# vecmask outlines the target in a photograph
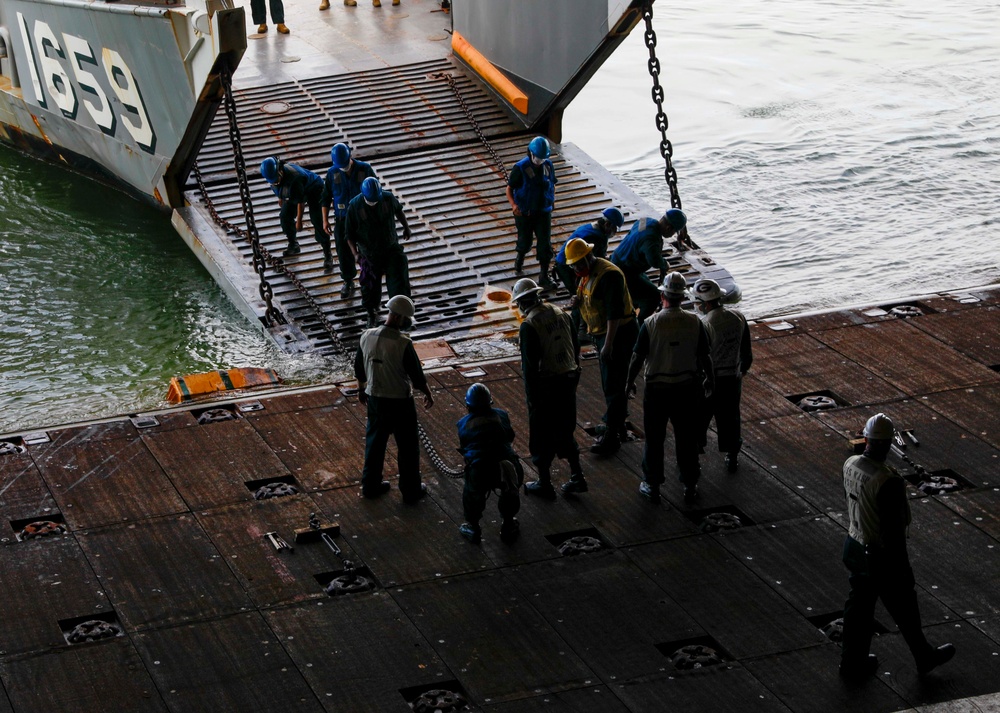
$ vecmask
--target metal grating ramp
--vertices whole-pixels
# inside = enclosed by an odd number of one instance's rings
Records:
[[[452,70],[467,102],[502,163],[509,167],[523,156],[530,134],[516,129],[496,103],[473,79],[447,60],[239,92],[241,130],[260,243],[277,256],[287,243],[280,229],[278,203],[255,169],[261,159],[276,151],[323,174],[328,166],[330,145],[346,140],[360,159],[371,160],[383,184],[401,200],[414,236],[404,245],[409,260],[411,289],[418,308],[414,336],[425,338],[472,339],[512,333],[517,327],[516,314],[507,306],[485,299],[492,287],[509,289],[517,278],[513,266],[516,232],[506,199],[504,178],[494,158],[477,136],[448,83],[433,75]],[[553,158],[559,183],[551,237],[556,250],[576,227],[593,219],[609,204],[620,206],[627,218],[650,212],[636,195],[574,146],[554,146]],[[338,273],[323,275],[321,249],[313,238],[307,215],[299,238],[304,252],[285,262],[334,325],[341,340],[351,344],[366,325],[358,294],[346,301],[338,295],[343,284]],[[220,217],[241,226],[243,218],[224,115],[219,115],[198,159],[210,201]],[[267,272],[279,308],[308,340],[311,349],[327,354],[336,348],[308,303],[286,277]],[[229,282],[254,281],[250,245],[216,230],[245,273]],[[192,207],[211,223],[210,210],[194,186],[186,195]],[[258,109],[267,102],[287,102],[291,108],[286,114],[272,115]],[[525,263],[525,275],[537,278],[537,264],[532,252]],[[673,268],[691,272],[686,256],[671,259]]]

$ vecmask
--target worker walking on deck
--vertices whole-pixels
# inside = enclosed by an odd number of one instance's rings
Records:
[[[698,316],[680,308],[686,293],[686,281],[679,272],[670,272],[661,287],[662,310],[646,319],[640,328],[628,374],[628,392],[635,390],[635,380],[645,363],[643,406],[646,439],[642,463],[644,478],[639,492],[654,503],[660,502],[660,486],[664,481],[664,444],[668,422],[673,424],[677,464],[686,502],[697,498],[697,484],[700,477],[699,451],[705,397],[713,390],[714,375],[708,333]]]
[[[362,495],[367,498],[377,498],[392,489],[389,481],[382,480],[384,461],[389,435],[395,438],[399,471],[399,489],[405,503],[414,503],[426,494],[426,487],[421,481],[417,416],[413,395],[414,388],[424,393],[424,408],[431,408],[434,400],[411,339],[403,331],[411,326],[415,308],[410,297],[400,295],[390,299],[387,305],[389,313],[383,326],[365,330],[361,335],[353,369],[359,385],[359,399],[367,408],[365,456],[362,479]]]
[[[577,292],[571,304],[579,307],[582,319],[599,352],[602,387],[606,403],[605,432],[591,448],[591,452],[598,455],[613,455],[626,438],[627,396],[627,385],[629,362],[638,332],[633,305],[622,273],[612,262],[593,256],[593,246],[580,239],[573,239],[566,245],[566,262],[572,267],[579,282]]]
[[[850,572],[850,593],[844,608],[840,674],[849,680],[860,681],[874,674],[879,660],[869,652],[874,629],[874,613],[877,600],[881,599],[907,644],[915,660],[918,673],[924,674],[950,660],[955,655],[955,647],[949,643],[933,648],[923,634],[915,589],[915,583],[906,548],[906,534],[911,518],[905,480],[885,462],[894,438],[894,425],[886,415],[880,413],[869,418],[863,430],[866,446],[863,454],[849,457],[842,468],[850,530],[843,549],[843,560]]]
[[[650,218],[641,218],[635,222],[629,232],[617,247],[611,257],[611,261],[623,272],[631,296],[639,311],[638,318],[641,323],[656,310],[660,302],[659,288],[644,274],[650,269],[659,269],[659,282],[662,283],[667,273],[668,266],[663,254],[663,240],[673,236],[686,227],[687,218],[681,210],[670,209],[660,219]]]
[[[742,446],[740,409],[743,377],[750,368],[753,360],[750,332],[746,319],[739,311],[722,306],[722,299],[725,295],[718,283],[710,279],[701,279],[694,284],[694,294],[705,325],[708,331],[715,377],[715,386],[711,396],[707,399],[703,434],[706,434],[713,416],[716,422],[719,451],[726,454],[725,460],[728,472],[735,473],[738,467],[738,455]]]
[[[391,192],[383,190],[377,178],[369,177],[361,182],[361,194],[353,198],[348,205],[346,217],[346,236],[349,247],[359,266],[362,304],[367,313],[368,327],[375,326],[378,322],[377,310],[381,299],[383,275],[386,280],[388,296],[404,295],[410,297],[410,289],[407,258],[399,241],[396,226],[397,219],[402,226],[402,240],[409,240],[411,233],[402,206]]]
[[[253,23],[258,25],[257,32],[261,34],[268,32],[267,17],[265,2],[267,1],[269,5],[271,18],[276,24],[277,33],[285,34],[289,34],[290,30],[284,23],[284,13],[283,0],[251,0],[251,14]]]
[[[576,332],[570,316],[560,308],[543,301],[540,294],[543,290],[533,281],[525,277],[514,284],[513,299],[524,317],[519,333],[522,372],[528,409],[529,429],[529,449],[533,463],[538,473],[538,480],[524,484],[525,492],[552,499],[556,496],[551,481],[551,464],[556,457],[565,458],[570,466],[570,480],[562,485],[563,492],[586,492],[588,487],[581,468],[578,445],[574,436],[576,425],[576,392],[580,377]]]
[[[520,509],[519,489],[524,477],[523,468],[512,444],[515,434],[506,411],[492,407],[493,400],[488,388],[483,383],[475,383],[467,391],[465,398],[468,414],[458,421],[457,426],[461,452],[465,459],[465,486],[463,492],[463,512],[466,521],[459,528],[460,534],[473,543],[481,542],[481,519],[490,493],[495,490],[498,495],[497,505],[501,518],[500,537],[505,543],[513,542],[519,535],[520,526],[515,516]]]
[[[331,167],[326,174],[322,199],[322,207],[325,231],[334,236],[334,243],[344,284],[340,293],[342,298],[348,298],[354,294],[354,279],[357,273],[355,258],[347,240],[346,221],[348,204],[361,193],[361,185],[366,178],[378,178],[370,164],[353,158],[349,147],[343,143],[338,143],[331,150]],[[334,215],[332,225],[330,217],[331,208]]]
[[[288,240],[288,245],[282,254],[285,258],[300,254],[301,250],[297,237],[298,230],[301,230],[304,208],[308,206],[310,220],[313,226],[315,240],[322,247],[324,258],[324,269],[332,269],[332,259],[329,236],[325,231],[322,207],[323,181],[318,175],[295,164],[285,162],[276,157],[268,157],[261,164],[261,174],[268,183],[279,201],[280,211],[280,224],[284,234]]]
[[[554,205],[556,178],[553,165],[550,159],[550,144],[544,137],[537,136],[528,143],[527,156],[516,163],[509,174],[506,196],[513,213],[518,236],[516,247],[515,272],[522,275],[524,258],[535,242],[539,271],[538,285],[552,288],[553,284],[548,274],[552,257],[551,238],[551,215]]]

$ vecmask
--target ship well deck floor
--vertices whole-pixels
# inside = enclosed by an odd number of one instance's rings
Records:
[[[484,298],[491,287],[510,288],[517,278],[513,269],[516,233],[505,195],[505,181],[498,161],[482,141],[444,75],[450,76],[500,162],[507,168],[522,157],[532,134],[508,114],[480,82],[450,55],[450,19],[433,0],[405,0],[401,6],[376,9],[363,2],[351,9],[335,2],[329,11],[320,12],[312,5],[286,6],[291,34],[252,39],[235,79],[241,138],[261,245],[277,257],[285,246],[277,202],[257,172],[261,159],[277,154],[323,175],[329,166],[331,146],[340,140],[349,143],[358,158],[371,162],[382,181],[402,202],[414,235],[406,245],[413,294],[418,306],[416,336],[463,340],[487,337],[516,328],[511,311]],[[178,210],[178,229],[244,312],[258,320],[263,310],[251,264],[252,248],[215,225],[207,205],[209,201],[224,220],[244,225],[226,117],[220,110],[197,160],[204,179],[207,199],[192,181],[185,195],[191,206]],[[572,144],[556,145],[553,157],[559,181],[551,240],[557,249],[575,228],[594,219],[609,205],[619,205],[628,220],[644,215],[659,215],[664,208],[647,206],[635,193]],[[354,342],[365,324],[359,293],[346,301],[339,296],[343,283],[338,270],[329,276],[322,271],[323,256],[306,216],[300,255],[285,261],[335,328],[338,341]],[[275,337],[288,350],[337,350],[312,307],[286,276],[267,270],[278,306],[293,326]],[[701,250],[670,255],[671,266],[694,279],[710,275],[729,285],[732,279]],[[525,276],[538,277],[534,254],[526,260]]]
[[[699,501],[685,506],[670,457],[664,503],[656,507],[638,496],[642,440],[628,442],[613,459],[583,458],[591,492],[550,502],[522,496],[522,537],[510,547],[498,541],[495,502],[488,503],[481,548],[460,539],[462,482],[437,475],[424,455],[423,470],[430,496],[415,506],[403,505],[396,490],[376,502],[359,498],[365,411],[337,386],[258,396],[232,404],[238,419],[200,425],[192,408],[155,413],[156,421],[122,418],[34,434],[20,455],[0,455],[0,519],[13,524],[0,542],[0,578],[4,583],[0,637],[0,711],[46,710],[57,700],[62,711],[408,711],[407,699],[429,689],[459,689],[482,711],[692,711],[993,710],[1000,704],[1000,309],[1000,290],[960,299],[944,296],[919,300],[926,315],[903,320],[865,308],[752,326],[757,360],[745,386],[745,454],[738,475],[726,474],[711,433]],[[933,642],[954,641],[959,653],[952,663],[921,679],[884,608],[876,616],[886,630],[872,645],[882,662],[876,679],[850,687],[837,678],[839,648],[818,630],[842,608],[848,582],[839,558],[845,523],[840,471],[851,433],[876,411],[884,411],[921,440],[905,452],[932,473],[948,473],[965,486],[955,493],[931,496],[911,487],[910,550],[926,632]],[[498,406],[509,410],[525,454],[526,416],[517,362],[496,362],[469,369],[442,368],[431,373],[437,404],[420,419],[452,466],[463,393],[473,379],[488,382]],[[335,543],[379,585],[374,591],[329,598],[320,586],[343,567],[322,542],[296,544],[294,553],[277,553],[263,535],[273,530],[290,542],[312,513],[341,527]],[[687,642],[708,643],[725,654],[724,665],[676,671],[668,656]],[[579,395],[579,426],[592,427],[603,411],[596,362],[587,360]],[[63,630],[90,617],[115,621],[123,635],[90,643],[67,645]],[[19,542],[14,529],[35,518],[65,521],[67,535]],[[600,537],[603,551],[562,557],[554,544],[581,531]],[[745,525],[729,532],[702,532],[705,511],[739,513]],[[256,502],[251,489],[267,479],[296,484],[299,494]],[[805,413],[789,399],[819,392],[837,399],[836,409]],[[634,401],[631,420],[641,424],[641,403]],[[891,455],[906,476],[915,471]]]

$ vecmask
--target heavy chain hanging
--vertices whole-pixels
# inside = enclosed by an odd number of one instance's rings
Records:
[[[494,148],[485,136],[474,115],[468,106],[462,93],[457,85],[454,75],[448,72],[442,72],[429,75],[433,78],[437,78],[444,79],[449,85],[477,135],[483,145],[491,155],[503,178],[505,185],[508,183],[509,179],[508,173],[505,165]]]
[[[664,91],[659,81],[661,66],[655,52],[657,41],[652,22],[653,18],[652,3],[648,3],[645,8],[643,15],[646,27],[644,38],[645,43],[649,51],[648,70],[652,80],[652,98],[657,107],[656,125],[661,134],[660,152],[665,162],[665,178],[671,194],[671,208],[682,209],[677,180],[677,174],[672,164],[673,148],[666,134],[669,123],[663,108]]]
[[[418,420],[418,433],[420,441],[423,446],[425,451],[432,463],[439,472],[450,478],[457,478],[464,475],[464,467],[456,469],[449,466],[437,451],[429,435],[423,426]]]
[[[253,252],[253,268],[260,278],[259,291],[267,306],[265,317],[269,326],[287,323],[286,318],[272,305],[273,291],[265,276],[265,267],[270,267],[274,273],[285,276],[309,306],[322,327],[329,337],[335,353],[343,353],[345,349],[334,326],[321,307],[294,273],[286,267],[280,258],[275,258],[260,242],[253,214],[253,207],[242,149],[241,137],[237,120],[235,99],[232,93],[232,76],[228,67],[224,65],[220,74],[225,96],[224,105],[228,120],[230,141],[233,147],[234,159],[243,210],[247,228],[233,224],[218,213],[204,183],[198,164],[194,164],[193,171],[200,193],[214,221],[225,230],[249,242]]]

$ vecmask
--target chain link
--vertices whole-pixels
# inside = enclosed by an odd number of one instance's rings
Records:
[[[651,96],[657,108],[655,121],[657,129],[661,134],[660,153],[665,162],[665,178],[671,194],[671,208],[682,209],[681,199],[679,194],[677,174],[672,163],[673,147],[666,134],[669,124],[667,116],[663,109],[663,104],[665,93],[659,81],[661,66],[655,52],[657,41],[652,22],[653,18],[652,3],[648,3],[645,8],[643,15],[646,27],[644,38],[645,44],[649,51],[648,70],[652,80]]]
[[[242,149],[241,137],[237,120],[236,104],[232,91],[232,77],[228,66],[224,66],[220,74],[225,96],[225,109],[228,119],[230,140],[233,146],[234,160],[246,228],[233,224],[219,214],[204,183],[198,164],[194,164],[193,171],[200,193],[214,221],[225,230],[250,243],[253,253],[252,264],[260,279],[259,291],[266,304],[265,320],[268,327],[277,324],[287,324],[287,320],[272,304],[273,290],[265,275],[265,271],[268,266],[275,274],[283,276],[289,281],[311,309],[321,326],[328,335],[335,353],[344,353],[345,348],[339,337],[335,326],[329,319],[322,308],[305,286],[280,258],[274,257],[260,242],[253,214],[252,199]]]
[[[457,478],[464,475],[464,467],[456,469],[449,466],[437,451],[429,435],[423,426],[418,420],[418,433],[420,441],[424,449],[435,468],[441,473],[450,478]]]
[[[505,165],[494,148],[486,137],[474,115],[468,106],[463,95],[458,86],[454,75],[448,72],[441,72],[430,75],[433,78],[438,78],[443,79],[449,84],[463,111],[466,115],[479,139],[490,154],[495,162],[503,178],[505,185],[509,182],[508,172]]]

